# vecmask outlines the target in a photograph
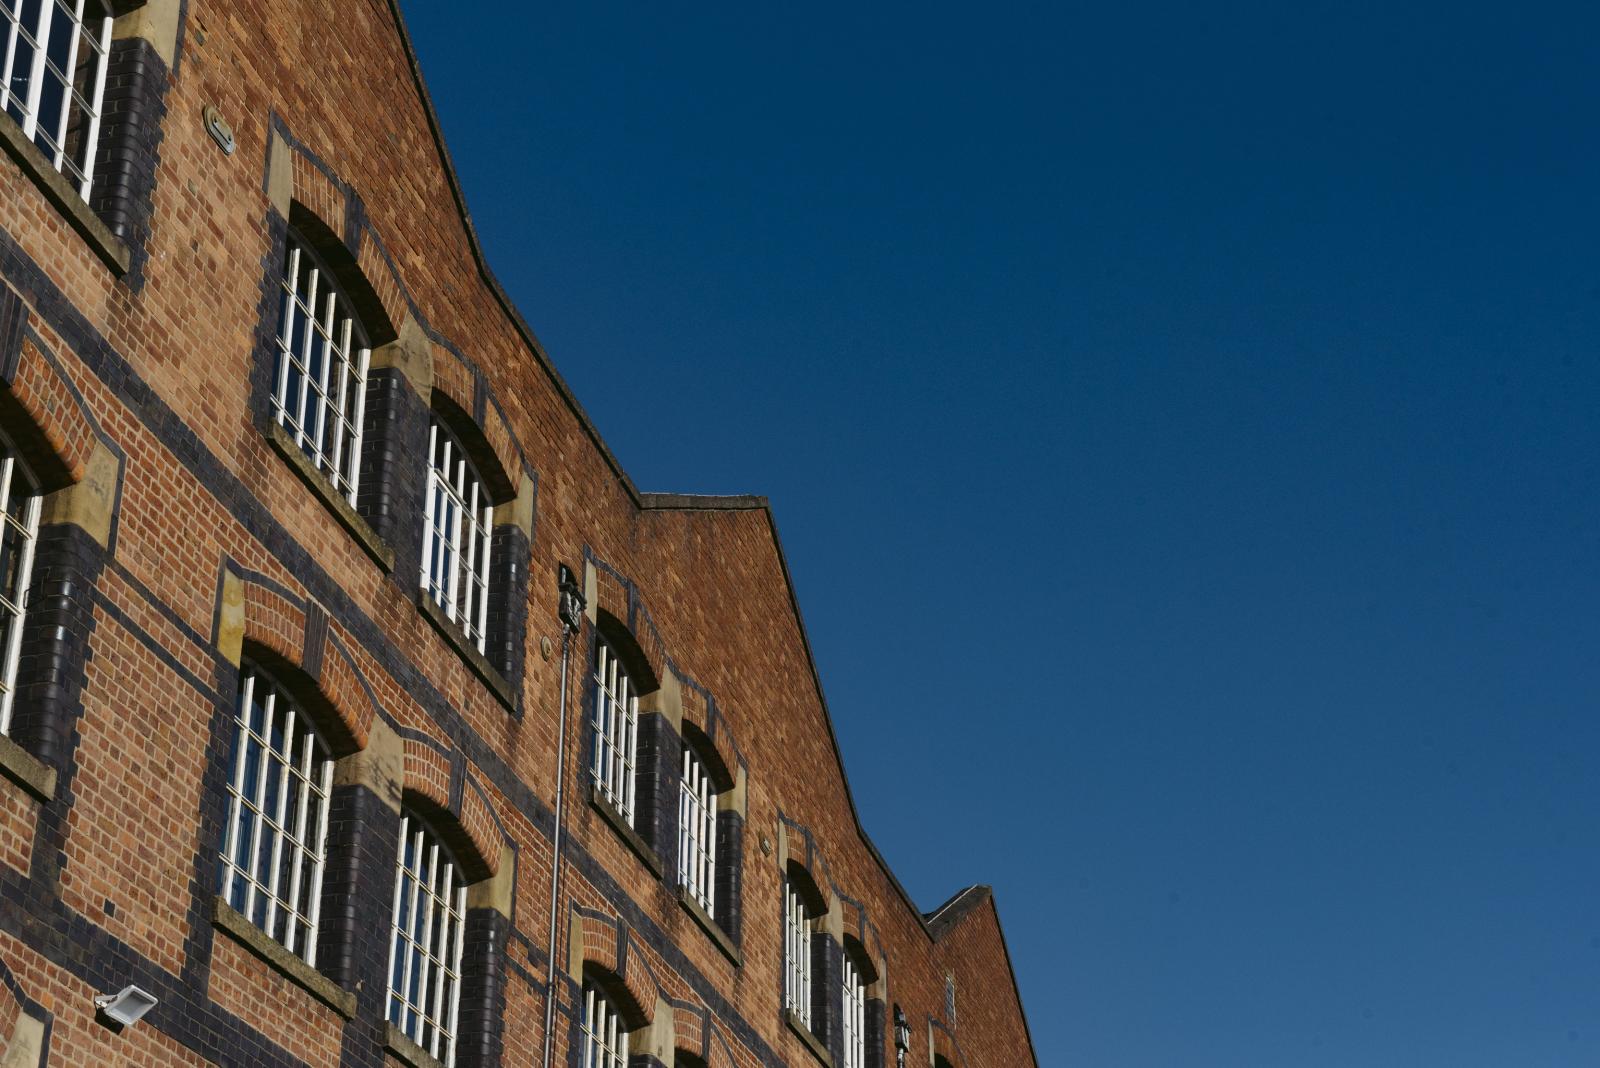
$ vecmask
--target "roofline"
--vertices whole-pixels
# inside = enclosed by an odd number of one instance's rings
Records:
[[[632,501],[641,511],[703,510],[764,512],[799,631],[856,832],[931,944],[937,941],[928,921],[894,873],[861,822],[799,600],[769,500],[765,496],[641,493],[615,456],[538,339],[489,266],[474,225],[430,93],[423,78],[418,57],[398,0],[387,1],[442,165],[465,232],[475,265],[499,306],[535,356],[538,363]],[[1012,980],[1020,1012],[1022,1002],[1013,971]],[[1033,1044],[1024,1012],[1024,1028],[1032,1052]],[[1009,970],[1011,961],[1002,933],[1002,946]]]

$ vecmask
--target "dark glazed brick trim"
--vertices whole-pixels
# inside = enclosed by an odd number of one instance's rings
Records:
[[[386,1023],[383,1043],[384,1049],[412,1068],[443,1068],[443,1064],[402,1032],[394,1023]]]
[[[456,1064],[465,1068],[487,1068],[500,1064],[502,1059],[509,920],[495,908],[477,908],[468,910],[463,933],[464,955],[458,1013]]]
[[[742,954],[718,924],[686,890],[680,887],[678,894],[680,904],[735,967],[742,967]]]
[[[19,293],[0,282],[0,378],[9,386],[13,384],[20,362],[23,336],[28,323],[29,313]]]
[[[744,838],[745,820],[737,811],[723,810],[718,813],[716,824],[716,864],[714,886],[715,900],[720,926],[734,947],[742,947],[742,893],[744,858]]]
[[[263,960],[277,972],[296,984],[347,1019],[355,1018],[356,1010],[356,995],[338,986],[263,932],[219,896],[213,899],[213,924]]]
[[[0,117],[0,145],[17,163],[22,171],[62,215],[67,224],[84,239],[94,253],[119,277],[128,273],[132,258],[131,250],[112,233],[77,192],[68,179],[53,168],[40,150],[24,136],[21,127],[8,115]]]
[[[444,611],[427,591],[419,590],[418,602],[419,610],[482,680],[494,695],[508,710],[516,711],[518,705],[516,693],[509,682],[484,656],[459,625],[447,617]]]
[[[529,537],[520,527],[512,524],[503,524],[494,528],[491,537],[491,560],[494,577],[488,599],[486,658],[499,669],[514,691],[520,692],[525,677],[527,648],[527,629],[531,552]]]
[[[885,1049],[888,1038],[886,1031],[887,1007],[884,1001],[878,998],[868,998],[865,1008],[865,1036],[866,1068],[884,1068],[885,1060]]]
[[[91,595],[105,566],[106,551],[77,525],[52,523],[38,530],[28,609],[21,638],[10,734],[12,740],[46,767],[65,775],[75,737],[95,621]]]
[[[400,817],[363,784],[336,785],[330,797],[318,951],[319,970],[340,987],[363,992],[363,1001],[368,987],[375,986],[381,994],[386,991],[386,938],[372,937],[377,918],[390,918]],[[386,1005],[379,1002],[363,1007],[381,1016]]]
[[[54,795],[57,777],[55,769],[46,766],[29,754],[8,736],[0,735],[0,773],[25,789],[41,802],[49,802]]]
[[[395,562],[394,552],[383,542],[372,528],[334,488],[325,475],[317,469],[284,429],[274,421],[268,421],[266,428],[266,436],[269,443],[375,561],[387,571],[393,571]]]
[[[419,586],[427,478],[427,406],[398,368],[380,367],[368,373],[356,511],[394,551],[393,577],[413,598]]]
[[[591,788],[591,804],[617,832],[657,878],[661,878],[664,870],[661,859],[630,825],[622,814],[601,792],[597,784]]]
[[[682,742],[664,715],[658,712],[645,712],[638,715],[636,728],[635,813],[636,830],[661,858],[667,870],[676,875],[678,871],[677,810],[681,776]]]
[[[129,245],[131,256],[128,284],[137,290],[142,284],[142,271],[153,214],[152,202],[166,107],[165,98],[169,82],[167,68],[153,46],[139,37],[115,39],[108,52],[95,178],[91,189],[89,206],[115,237]]]
[[[782,1013],[784,1021],[790,1031],[799,1037],[807,1049],[817,1060],[828,1068],[833,1068],[835,1061],[823,1044],[795,1014],[792,1010],[785,1008]]]

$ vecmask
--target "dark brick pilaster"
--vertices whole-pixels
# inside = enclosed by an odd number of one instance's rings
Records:
[[[524,675],[528,607],[530,547],[528,536],[519,525],[503,524],[494,528],[491,544],[492,581],[487,612],[487,641],[485,655],[491,664],[504,675],[514,691],[520,693]]]
[[[148,41],[135,37],[113,40],[107,59],[103,106],[93,182],[89,199],[90,207],[132,253],[128,282],[135,289],[139,288],[152,214],[152,204],[169,80],[167,65]]]
[[[356,509],[395,553],[393,577],[411,597],[419,596],[428,455],[428,407],[402,371],[391,366],[371,369],[368,376]]]
[[[73,524],[55,524],[39,529],[20,650],[10,734],[14,741],[58,774],[65,775],[82,701],[94,614],[91,594],[106,564],[106,551],[86,531]]]
[[[829,934],[819,932],[812,935],[813,972],[812,977],[812,1031],[830,1053],[836,1065],[843,1063],[842,1004],[842,980],[843,946]]]
[[[335,787],[331,795],[321,902],[321,918],[317,959],[318,970],[343,988],[357,990],[359,1011],[382,1016],[393,893],[400,817],[365,784],[354,783]]]
[[[493,1068],[501,1063],[503,1052],[503,1023],[505,1004],[506,958],[509,920],[496,908],[475,908],[468,911],[464,933],[465,951],[462,970],[456,1064],[465,1068]]]
[[[678,868],[677,807],[683,743],[664,716],[657,712],[640,712],[636,756],[636,782],[634,828],[661,859],[665,877],[670,885],[676,885]]]
[[[742,947],[742,885],[744,858],[744,818],[737,812],[730,809],[719,812],[716,827],[717,840],[716,845],[715,893],[716,919],[735,947]]]
[[[883,999],[868,999],[865,1006],[865,1034],[866,1068],[885,1068],[885,1052],[887,1040],[887,1008]]]

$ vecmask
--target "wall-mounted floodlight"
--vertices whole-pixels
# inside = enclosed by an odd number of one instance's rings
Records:
[[[95,1006],[108,1018],[121,1026],[132,1026],[159,1002],[155,996],[135,985],[128,985],[117,993],[96,996],[94,1000]]]

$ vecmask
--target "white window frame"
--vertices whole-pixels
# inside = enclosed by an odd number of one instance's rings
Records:
[[[37,484],[9,438],[0,432],[0,555],[15,549],[17,561],[15,571],[15,597],[7,597],[5,589],[0,589],[0,630],[3,658],[0,664],[0,735],[9,735],[20,652],[21,635],[25,624],[42,497]]]
[[[601,793],[631,825],[634,819],[637,745],[637,697],[631,679],[611,645],[602,637],[596,635],[596,691],[592,722],[594,747],[593,768],[596,784]]]
[[[714,901],[715,895],[717,806],[717,792],[703,763],[690,745],[685,742],[683,749],[679,812],[679,882],[709,917],[715,917]]]
[[[458,623],[481,654],[486,648],[493,513],[486,488],[469,461],[463,446],[436,415],[430,416],[428,482],[425,509],[421,585],[452,621]]]
[[[629,1036],[618,1013],[608,997],[591,980],[584,983],[584,1009],[581,1023],[582,1039],[581,1068],[627,1068],[629,1057]]]
[[[275,380],[272,398],[272,416],[344,498],[353,505],[356,499],[370,353],[365,335],[350,304],[333,281],[332,273],[293,229],[288,235],[281,287]]]
[[[222,854],[221,892],[225,900],[272,939],[315,967],[333,759],[305,713],[278,683],[248,661],[241,667],[241,682],[235,717],[234,761],[228,788],[229,814]]]
[[[439,839],[413,813],[402,814],[393,902],[388,975],[387,1019],[415,1043],[449,1068],[454,1064],[457,1043],[467,889],[459,869]]]
[[[0,109],[20,124],[24,136],[43,152],[53,169],[65,176],[81,197],[87,199],[92,185],[113,19],[104,0],[39,0],[37,12],[24,24],[24,8],[30,0],[0,0]],[[82,126],[81,161],[72,158],[67,144],[74,117]]]
[[[784,989],[785,1005],[809,1030],[812,1026],[812,979],[811,920],[805,901],[792,877],[786,877],[784,885],[785,979]]]
[[[866,1068],[866,1027],[865,1023],[866,985],[848,950],[844,954],[842,970],[842,1030],[844,1059],[842,1068]]]

